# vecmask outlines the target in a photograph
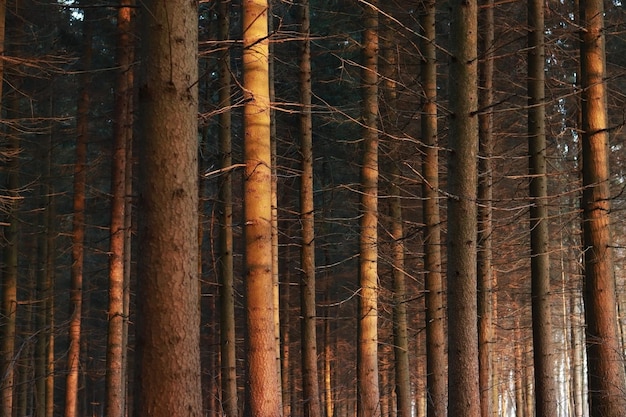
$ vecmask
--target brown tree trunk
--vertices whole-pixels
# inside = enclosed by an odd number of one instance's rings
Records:
[[[448,413],[452,416],[478,417],[480,413],[480,400],[478,368],[477,289],[476,269],[477,251],[477,231],[476,220],[478,128],[477,107],[477,0],[455,0],[450,5],[452,10],[451,31],[450,99],[451,107],[451,118],[448,160],[448,260],[447,279],[448,305],[452,307],[448,309],[448,396]]]
[[[377,2],[374,1],[364,6],[363,15],[364,28],[363,37],[363,66],[361,70],[363,98],[362,108],[363,122],[363,160],[361,170],[361,207],[359,276],[360,286],[357,361],[357,417],[376,417],[381,415],[380,402],[378,362],[378,236],[377,230],[378,220],[378,71],[378,15]]]
[[[619,340],[616,305],[615,273],[613,264],[612,243],[610,220],[611,205],[609,159],[609,128],[607,111],[606,70],[604,20],[604,6],[602,0],[580,0],[581,34],[582,152],[583,190],[582,204],[583,216],[583,235],[585,278],[584,296],[587,329],[586,334],[590,404],[590,415],[605,417],[619,417],[626,409],[626,380],[623,351]]]
[[[530,227],[532,302],[533,353],[535,388],[535,408],[537,417],[556,417],[557,413],[555,368],[556,369],[552,327],[549,245],[547,164],[546,153],[545,92],[544,2],[540,0],[530,0],[528,4],[528,24],[529,28],[528,41],[528,138],[529,165]]]
[[[233,264],[233,228],[232,175],[230,168],[232,164],[231,82],[230,49],[226,44],[219,63],[219,101],[222,111],[219,116],[219,127],[220,167],[225,170],[220,180],[219,197],[221,208],[221,213],[219,237],[219,259],[218,270],[220,286],[220,331],[222,386],[222,407],[226,417],[238,417],[238,401],[236,371],[236,344],[235,321],[234,277]],[[218,34],[220,41],[227,41],[230,37],[230,0],[219,0],[218,5],[218,13],[219,19]]]
[[[202,416],[202,400],[200,374],[200,313],[198,291],[198,196],[197,123],[198,101],[197,90],[198,70],[197,66],[198,12],[196,3],[182,0],[151,0],[143,3],[143,76],[140,86],[141,117],[140,121],[141,137],[139,159],[139,245],[137,297],[137,388],[136,415],[160,417],[182,416],[197,417]]]
[[[300,33],[302,37],[300,56],[300,103],[301,107],[300,116],[300,142],[302,172],[300,182],[300,221],[302,226],[301,257],[301,289],[302,374],[304,417],[322,417],[322,413],[320,399],[317,360],[317,338],[316,329],[317,317],[316,310],[315,233],[313,167],[313,134],[311,104],[311,74],[309,0],[300,0]]]
[[[423,192],[424,252],[426,324],[426,383],[428,392],[427,405],[427,417],[445,417],[447,402],[446,371],[446,349],[444,287],[442,270],[441,237],[441,223],[439,209],[440,192],[439,187],[439,164],[437,114],[437,67],[435,21],[436,5],[434,0],[424,2],[421,23],[423,34],[421,46],[424,55],[421,71],[421,76],[424,93],[422,107],[421,130],[424,143],[422,160]]]
[[[72,256],[70,302],[69,343],[67,358],[67,367],[64,417],[76,417],[79,413],[78,399],[79,393],[79,383],[83,293],[82,289],[83,281],[84,248],[85,228],[85,197],[87,170],[87,145],[89,137],[90,113],[90,90],[91,78],[88,71],[91,66],[93,52],[92,39],[92,12],[86,8],[84,13],[83,44],[83,55],[82,59],[84,72],[81,76],[81,88],[77,110],[77,127],[76,157],[74,171],[73,227],[72,240]]]
[[[125,409],[125,388],[124,379],[125,371],[124,332],[127,327],[124,322],[128,320],[124,305],[126,287],[125,282],[125,252],[131,248],[125,248],[126,236],[127,176],[127,143],[131,140],[132,130],[132,116],[130,112],[132,97],[132,85],[133,43],[131,16],[133,4],[132,0],[121,0],[117,18],[117,41],[116,64],[119,68],[116,81],[113,140],[114,144],[112,160],[110,242],[109,247],[109,292],[108,331],[106,365],[106,390],[105,411],[106,417],[123,417]]]
[[[275,334],[272,233],[272,179],[269,78],[268,15],[268,0],[243,0],[243,85],[246,102],[244,109],[244,160],[245,164],[244,195],[246,312],[247,316],[248,346],[247,377],[250,415],[255,416],[277,417],[282,415],[281,393],[278,384],[277,344]]]
[[[493,204],[493,184],[492,159],[494,146],[493,141],[493,113],[492,109],[493,95],[494,52],[494,0],[483,0],[480,15],[480,47],[481,61],[479,65],[480,86],[478,99],[479,103],[479,158],[478,167],[479,171],[478,194],[478,251],[477,255],[479,354],[479,378],[481,405],[481,417],[490,417],[494,415],[492,396],[494,388],[492,377],[494,336],[493,323],[494,318],[493,309],[494,290],[495,286],[492,262],[493,253],[492,248],[493,224],[492,218]]]

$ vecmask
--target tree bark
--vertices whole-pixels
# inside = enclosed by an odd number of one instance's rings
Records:
[[[619,341],[616,305],[617,305],[610,219],[611,205],[609,159],[609,128],[607,110],[606,69],[604,19],[604,6],[602,0],[580,0],[581,33],[582,151],[583,191],[582,195],[585,302],[590,413],[595,416],[616,417],[623,414],[626,407],[626,380],[623,351]]]
[[[363,98],[362,108],[363,126],[363,160],[361,170],[361,202],[359,275],[360,291],[359,305],[357,371],[357,417],[377,417],[381,415],[380,402],[378,360],[378,235],[377,231],[378,217],[378,17],[377,1],[373,1],[364,6],[363,15],[364,28],[363,37],[363,64],[361,73],[362,81],[361,85]]]
[[[531,258],[533,353],[535,388],[535,409],[537,417],[556,417],[557,413],[555,367],[552,324],[549,243],[547,163],[545,112],[545,85],[544,2],[540,0],[530,0],[528,4],[528,119],[529,185],[530,207],[530,236]]]
[[[246,102],[244,109],[244,160],[245,164],[244,193],[244,215],[245,233],[246,303],[248,342],[248,390],[251,416],[279,417],[282,413],[281,394],[278,384],[277,344],[275,334],[272,233],[272,180],[271,149],[268,28],[268,0],[243,0],[243,85]]]
[[[198,78],[197,55],[198,24],[196,3],[183,0],[150,0],[143,3],[143,71],[140,89],[141,116],[140,120],[139,187],[140,191],[139,244],[137,299],[137,400],[135,414],[142,416],[203,416],[200,374],[200,313],[198,291],[198,196],[197,121],[198,103],[197,82]]]
[[[449,4],[452,10],[451,31],[451,53],[450,80],[451,124],[448,159],[448,262],[447,277],[448,305],[453,307],[448,310],[448,347],[449,351],[448,382],[448,413],[452,416],[479,417],[480,413],[480,395],[478,383],[477,281],[476,276],[477,244],[477,231],[476,220],[478,128],[477,109],[477,0],[457,0]]]
[[[127,327],[124,322],[128,320],[124,305],[126,287],[125,282],[125,254],[131,248],[126,248],[126,216],[127,180],[126,176],[127,162],[127,142],[131,140],[132,130],[132,116],[130,112],[132,97],[132,87],[133,42],[131,17],[133,4],[132,0],[121,0],[117,18],[117,40],[116,63],[119,69],[116,77],[113,139],[114,145],[112,158],[110,242],[109,247],[109,299],[106,368],[106,390],[105,411],[106,417],[123,417],[125,409],[125,388],[124,379],[125,371],[124,332]]]
[[[300,0],[300,33],[302,37],[300,56],[300,136],[301,164],[302,170],[300,182],[300,220],[302,227],[301,256],[301,308],[303,404],[305,417],[322,417],[319,388],[317,357],[317,342],[316,325],[317,321],[316,306],[316,285],[314,193],[313,168],[313,134],[311,100],[311,74],[310,37],[310,17],[308,0]]]
[[[422,189],[423,196],[424,242],[425,297],[426,317],[426,383],[428,391],[427,408],[427,417],[442,417],[446,415],[447,400],[445,310],[444,297],[445,292],[442,272],[441,235],[441,222],[439,208],[440,191],[439,186],[439,165],[437,107],[437,69],[435,16],[436,12],[436,4],[434,0],[424,2],[421,23],[423,34],[421,45],[423,56],[421,77],[424,93],[422,108],[421,128],[423,140],[422,175],[424,179]]]

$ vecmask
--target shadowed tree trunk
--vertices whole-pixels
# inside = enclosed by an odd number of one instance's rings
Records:
[[[451,110],[448,161],[448,216],[447,275],[448,311],[448,412],[450,416],[478,417],[480,413],[480,399],[478,371],[477,286],[476,272],[477,250],[477,231],[476,220],[478,128],[477,109],[477,0],[453,0],[450,5],[452,11],[451,30],[450,100]]]
[[[142,68],[140,91],[139,199],[138,250],[141,255],[138,259],[137,308],[136,415],[159,417],[185,416],[196,417],[203,415],[200,375],[200,310],[198,293],[198,133],[197,128],[198,94],[197,90],[198,70],[197,62],[198,16],[197,4],[184,0],[149,0],[143,3]]]
[[[528,41],[528,109],[529,191],[531,201],[530,216],[532,303],[533,353],[535,388],[535,408],[537,417],[556,417],[557,413],[555,368],[551,309],[548,208],[547,162],[546,157],[545,90],[544,5],[543,0],[529,0],[528,5],[528,24],[529,28]]]

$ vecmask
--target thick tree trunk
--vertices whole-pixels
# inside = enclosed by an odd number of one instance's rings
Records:
[[[602,0],[580,0],[581,33],[582,149],[583,190],[582,206],[583,214],[583,236],[585,275],[585,309],[587,330],[586,334],[590,404],[591,415],[602,417],[619,417],[626,409],[626,380],[623,351],[619,339],[617,319],[615,286],[610,219],[611,205],[609,159],[609,130],[607,106],[604,18],[604,6]]]
[[[552,325],[549,244],[547,163],[546,154],[545,93],[544,1],[532,0],[528,2],[528,24],[529,28],[528,41],[528,138],[529,165],[530,228],[532,304],[533,354],[535,389],[535,408],[537,417],[556,417],[557,413],[555,367]]]
[[[137,388],[136,415],[160,417],[182,416],[197,417],[203,415],[200,375],[200,315],[198,291],[198,205],[197,114],[198,108],[197,85],[198,76],[197,59],[198,24],[196,3],[183,0],[151,0],[143,3],[143,77],[140,84],[141,134],[139,168],[140,207],[139,226],[137,305]]]
[[[447,271],[448,311],[448,347],[449,351],[448,382],[448,413],[452,416],[478,417],[480,413],[480,400],[478,366],[477,291],[476,266],[477,254],[477,231],[476,220],[478,128],[477,111],[477,1],[455,0],[450,5],[452,10],[450,84],[451,124],[448,159],[448,267]]]
[[[378,222],[378,16],[377,1],[364,6],[363,15],[364,28],[363,37],[363,52],[362,82],[363,100],[362,104],[363,124],[363,160],[361,170],[361,216],[359,273],[360,289],[358,327],[357,387],[357,417],[376,417],[381,415],[380,402],[378,362],[378,244],[377,226]]]
[[[277,345],[275,335],[272,234],[272,184],[269,75],[268,18],[268,0],[243,0],[243,7],[243,84],[246,101],[244,108],[244,160],[245,164],[244,199],[246,294],[246,304],[248,339],[248,382],[249,408],[251,416],[279,417],[282,413],[281,394],[278,382]]]
[[[437,112],[437,71],[435,15],[436,11],[435,1],[425,1],[421,21],[423,36],[421,43],[423,57],[421,78],[424,92],[422,107],[421,130],[424,143],[422,160],[423,192],[424,246],[425,294],[426,318],[426,383],[428,391],[427,406],[427,417],[445,417],[447,402],[446,369],[446,349],[444,287],[442,268],[440,209],[438,133]]]

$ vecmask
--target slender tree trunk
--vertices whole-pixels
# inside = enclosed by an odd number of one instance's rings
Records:
[[[183,0],[149,0],[143,3],[143,77],[140,85],[141,133],[139,168],[140,201],[138,261],[137,310],[137,390],[136,415],[160,417],[182,416],[197,417],[203,415],[200,373],[200,310],[198,293],[198,162],[197,155],[198,69],[197,64],[198,12],[196,3]]]
[[[494,317],[493,310],[494,289],[495,285],[492,264],[492,246],[493,224],[492,220],[493,202],[493,184],[492,159],[494,146],[493,141],[493,114],[492,110],[493,94],[494,52],[494,0],[485,0],[480,3],[483,7],[480,16],[480,46],[481,60],[479,66],[480,86],[478,99],[479,103],[479,158],[478,167],[479,171],[478,194],[478,251],[477,255],[479,354],[479,378],[481,406],[481,417],[490,417],[494,415],[492,396],[494,385],[492,379],[494,337],[493,324]]]
[[[544,4],[543,0],[530,0],[528,4],[528,24],[529,28],[528,41],[528,110],[529,192],[531,201],[530,212],[530,231],[532,298],[533,359],[534,363],[536,417],[556,417],[557,413],[555,368],[552,322],[549,246],[547,162],[546,158],[545,89]]]
[[[313,167],[313,136],[311,102],[311,81],[309,0],[300,0],[300,31],[302,38],[300,57],[300,103],[301,107],[300,116],[300,142],[302,172],[300,183],[300,221],[302,226],[301,257],[301,309],[303,404],[305,417],[322,417],[319,388],[317,361],[317,340],[316,329],[317,317],[316,310],[315,233]]]
[[[116,82],[114,118],[114,146],[112,158],[110,246],[109,253],[109,297],[106,378],[106,389],[105,412],[106,417],[123,417],[125,409],[125,394],[124,377],[125,373],[124,332],[127,328],[124,323],[128,319],[124,307],[125,289],[125,254],[130,249],[125,247],[126,239],[125,229],[126,225],[127,189],[127,146],[132,130],[132,121],[130,111],[132,96],[132,77],[133,41],[131,19],[133,0],[121,0],[117,18],[117,40],[116,63],[119,69]]]
[[[226,417],[238,417],[238,401],[236,371],[235,301],[234,294],[233,239],[232,173],[230,169],[233,162],[232,157],[231,84],[230,48],[224,44],[224,51],[219,63],[219,100],[222,111],[219,116],[219,125],[220,167],[225,170],[220,180],[219,197],[221,208],[221,213],[219,237],[219,264],[220,300],[220,331],[222,386],[222,407]],[[218,31],[220,41],[229,41],[231,0],[219,0],[218,5],[219,24]]]
[[[359,417],[376,417],[381,415],[379,385],[378,358],[378,269],[377,264],[378,250],[377,246],[378,240],[377,228],[378,220],[378,67],[378,16],[377,1],[364,6],[363,15],[364,28],[363,37],[363,66],[361,75],[363,96],[362,110],[363,118],[363,160],[361,170],[361,219],[359,273],[360,287],[358,337],[357,380],[357,413]]]
[[[422,108],[421,129],[424,143],[422,164],[423,188],[424,248],[426,322],[426,381],[428,393],[427,404],[427,417],[445,417],[447,402],[446,371],[446,349],[444,287],[442,271],[441,236],[441,223],[439,209],[439,165],[437,111],[437,71],[435,15],[436,11],[435,0],[424,2],[421,23],[423,34],[421,45],[423,56],[421,76],[424,93]]]
[[[626,409],[626,377],[624,367],[624,356],[618,333],[615,286],[610,219],[611,205],[609,159],[609,129],[607,107],[604,19],[603,0],[580,0],[580,11],[582,31],[581,61],[582,116],[583,226],[583,236],[585,271],[585,309],[587,330],[586,334],[590,404],[591,415],[605,417],[619,417]]]
[[[67,357],[67,367],[64,417],[76,417],[79,413],[78,399],[79,393],[79,381],[81,346],[82,311],[83,295],[83,274],[85,227],[85,197],[87,170],[87,145],[89,137],[90,98],[90,90],[91,78],[88,71],[91,67],[93,51],[92,40],[92,12],[87,8],[84,13],[83,44],[83,68],[84,72],[81,76],[81,87],[77,110],[77,128],[76,157],[74,171],[74,189],[73,212],[72,255],[70,300],[69,345]]]
[[[451,105],[451,124],[448,159],[448,261],[447,277],[448,305],[453,307],[448,310],[448,347],[449,351],[448,382],[449,401],[448,412],[450,416],[478,417],[480,413],[480,395],[478,381],[477,281],[476,276],[477,246],[476,208],[478,135],[477,102],[477,1],[455,0],[450,5],[452,10],[451,33],[450,99]]]
[[[325,417],[334,417],[334,408],[332,384],[333,383],[332,370],[332,358],[333,352],[331,344],[331,324],[330,316],[326,314],[324,324],[324,351],[323,355],[324,365],[324,387],[325,409]],[[328,291],[326,291],[325,301],[328,301]]]
[[[245,232],[246,304],[248,339],[248,373],[249,411],[252,416],[277,417],[282,415],[281,395],[278,383],[277,345],[275,335],[272,235],[272,179],[269,78],[268,5],[267,0],[243,0],[243,84],[246,101],[244,108],[244,160],[245,164],[244,193],[244,216]]]

